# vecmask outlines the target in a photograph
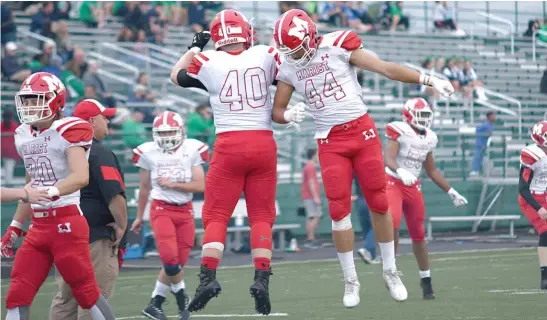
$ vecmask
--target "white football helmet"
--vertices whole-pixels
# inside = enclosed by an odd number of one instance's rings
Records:
[[[155,117],[153,124],[153,140],[162,150],[169,151],[175,149],[181,145],[185,137],[185,132],[182,117],[177,113],[169,111],[166,111]]]
[[[404,121],[413,127],[419,130],[425,130],[426,128],[430,128],[433,120],[433,112],[428,103],[425,99],[421,98],[412,98],[405,103],[402,113]]]

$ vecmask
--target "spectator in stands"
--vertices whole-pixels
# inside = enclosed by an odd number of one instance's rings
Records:
[[[348,26],[357,32],[365,33],[373,30],[372,19],[368,15],[366,10],[363,6],[363,2],[350,1],[346,1],[344,7],[344,11],[343,11],[347,18]]]
[[[430,58],[426,58],[422,63],[421,68],[425,69],[424,74],[431,75],[435,72],[434,65],[434,60]],[[432,88],[428,86],[420,85],[420,92],[428,97],[435,99],[438,95],[436,91]]]
[[[134,111],[131,118],[128,119],[123,123],[122,128],[123,140],[127,148],[132,149],[137,147],[143,143],[147,141],[147,134],[143,122],[145,116],[143,112],[139,111]]]
[[[9,81],[20,82],[24,81],[31,73],[31,70],[23,67],[19,62],[16,55],[17,45],[13,42],[8,42],[5,46],[5,55],[1,62],[1,70],[3,75],[8,78]]]
[[[98,1],[83,1],[80,7],[79,14],[79,19],[87,25],[88,27],[95,28],[99,27],[100,28],[104,26],[104,22],[105,12],[101,7]]]
[[[460,80],[460,84],[463,89],[464,97],[467,95],[468,98],[472,98],[473,88],[477,94],[478,98],[482,100],[487,100],[484,90],[484,83],[478,79],[477,75],[474,69],[473,69],[471,60],[466,60],[462,71],[461,72]]]
[[[88,67],[86,62],[85,61],[85,55],[84,51],[78,48],[74,50],[72,59],[67,63],[66,68],[67,69],[71,71],[76,76],[81,79],[87,70]]]
[[[107,107],[112,108],[116,106],[116,101],[112,96],[111,94],[107,92],[105,93],[101,93],[94,84],[90,84],[86,83],[85,86],[84,97],[82,98],[87,99],[93,99],[98,101],[103,105]]]
[[[297,9],[298,7],[298,1],[280,1],[278,2],[279,8],[279,14],[281,15],[286,12],[293,9]]]
[[[68,29],[68,24],[64,21],[58,21],[54,26],[53,31],[55,34],[55,38],[54,38],[56,45],[57,50],[57,54],[62,58],[63,63],[67,63],[71,58],[73,54],[74,49],[70,41],[70,37]]]
[[[527,29],[523,35],[525,37],[533,37],[534,32],[539,29],[541,23],[540,22],[537,18],[536,20],[529,20]]]
[[[198,1],[191,1],[188,5],[188,24],[194,32],[199,32],[203,30],[208,30],[208,24],[205,18],[205,11],[207,8],[207,3]]]
[[[19,124],[14,121],[14,114],[11,110],[7,109],[2,112],[2,122],[0,123],[1,141],[1,157],[3,162],[4,180],[3,178],[4,183],[7,181],[12,183],[13,179],[14,169],[17,161],[19,161],[20,157],[16,149],[14,141],[14,137],[15,131]]]
[[[443,70],[445,66],[446,63],[444,58],[442,57],[440,57],[436,59],[434,71],[437,73],[442,74],[443,74]]]
[[[455,64],[455,59],[453,58],[447,58],[446,61],[445,65],[442,70],[442,74],[446,76],[453,86],[455,90],[456,91],[460,91],[459,73]]]
[[[456,31],[458,28],[453,18],[452,9],[448,7],[448,1],[435,1],[434,14],[433,12],[434,26],[437,29],[446,29]]]
[[[119,42],[133,42],[134,38],[134,34],[132,30],[127,26],[123,26],[120,30],[117,40]]]
[[[344,13],[344,8],[342,2],[326,2],[321,5],[320,13],[319,22],[325,23],[333,27],[343,27],[348,25],[346,17]]]
[[[48,2],[44,2],[40,11],[33,16],[31,21],[30,30],[32,32],[38,32],[43,29],[43,25],[49,22],[58,20],[54,13],[54,2],[50,1]]]
[[[544,71],[542,78],[540,82],[540,92],[547,95],[547,67]],[[547,63],[547,60],[546,61]]]
[[[1,15],[0,19],[1,23],[1,35],[0,39],[2,46],[9,42],[16,42],[16,31],[17,29],[11,9],[3,3],[1,5],[0,3]]]
[[[409,18],[403,14],[403,1],[397,1],[391,3],[390,12],[391,20],[391,24],[390,31],[394,31],[398,29],[403,29],[401,30],[407,31],[409,28]]]
[[[199,140],[208,144],[215,132],[214,124],[213,120],[212,115],[209,110],[209,105],[203,104],[196,107],[195,111],[187,115],[186,127],[187,137]]]
[[[62,63],[62,58],[58,55],[53,53],[56,46],[55,42],[52,40],[45,41],[42,49],[42,53],[34,56],[29,66],[32,72],[36,72],[48,70],[47,72],[52,73],[56,75],[60,75]]]
[[[55,16],[59,19],[63,19],[68,20],[70,19],[70,12],[72,8],[71,1],[58,1],[54,3],[54,10],[53,12]]]
[[[486,151],[488,141],[493,132],[493,125],[496,119],[496,115],[493,111],[489,111],[486,116],[487,120],[476,128],[476,134],[475,151],[472,163],[472,171],[470,172],[470,176],[478,176],[480,173],[484,156]]]
[[[124,25],[130,29],[135,35],[138,30],[145,30],[145,31],[149,29],[149,20],[147,16],[142,12],[140,7],[137,2],[127,2],[127,12],[124,18]],[[143,7],[147,7],[144,4]]]
[[[148,77],[147,73],[143,72],[140,72],[136,80],[136,84],[135,85],[131,87],[130,91],[128,94],[128,98],[131,102],[136,97],[135,92],[136,94],[136,87],[139,85],[143,86],[146,91],[146,95],[145,97],[146,101],[152,101],[156,99],[157,98],[157,94],[154,90],[149,90],[149,84]],[[138,102],[142,102],[144,101],[140,101]]]
[[[302,172],[301,197],[306,213],[306,228],[307,240],[304,246],[311,248],[316,248],[321,247],[321,243],[316,240],[316,231],[322,215],[320,182],[317,176],[317,172],[316,167],[318,163],[318,154],[316,149],[309,149],[307,152],[307,157],[308,161],[304,167]]]

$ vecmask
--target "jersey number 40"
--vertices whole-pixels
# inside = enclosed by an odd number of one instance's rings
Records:
[[[219,97],[220,102],[230,105],[230,111],[240,111],[244,109],[243,98],[242,92],[245,93],[246,104],[252,108],[261,108],[266,104],[268,97],[268,85],[265,71],[259,67],[254,67],[246,70],[243,75],[243,84],[240,84],[239,74],[238,70],[232,70],[228,73],[223,86],[220,92]]]
[[[339,85],[331,71],[325,74],[322,86],[323,87],[322,94],[316,90],[316,88],[312,79],[308,79],[305,84],[305,93],[307,98],[310,105],[314,105],[317,109],[321,109],[325,105],[322,98],[327,98],[333,96],[338,101],[344,98],[346,95],[341,85]]]

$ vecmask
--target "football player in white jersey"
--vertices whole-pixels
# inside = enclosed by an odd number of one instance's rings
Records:
[[[93,129],[89,123],[78,118],[70,117],[63,118],[62,111],[65,105],[66,89],[62,82],[54,75],[44,72],[31,74],[23,83],[15,98],[17,113],[22,124],[15,130],[15,146],[25,164],[27,180],[33,188],[47,190],[49,201],[35,204],[20,203],[8,230],[2,238],[1,249],[2,258],[13,256],[13,246],[17,239],[24,235],[23,226],[27,219],[32,218],[28,233],[16,254],[11,275],[11,282],[6,296],[7,320],[29,320],[29,308],[36,294],[48,275],[53,262],[65,281],[70,285],[75,298],[83,309],[90,309],[93,319],[115,319],[114,314],[106,299],[100,294],[100,290],[96,281],[89,249],[89,227],[79,207],[80,189],[88,184],[89,177],[87,160],[93,137]]]
[[[277,176],[277,146],[273,137],[271,112],[272,108],[269,86],[274,82],[280,60],[276,49],[263,45],[251,46],[253,34],[246,18],[239,12],[232,10],[223,10],[217,14],[211,23],[209,33],[196,33],[189,51],[178,61],[171,74],[172,81],[179,86],[203,88],[209,92],[217,135],[211,164],[206,177],[205,198],[203,209],[203,222],[205,230],[203,244],[200,283],[188,309],[194,311],[203,309],[210,299],[222,292],[216,277],[216,270],[222,257],[228,224],[242,192],[245,196],[250,227],[251,248],[255,269],[254,281],[249,291],[254,298],[256,312],[269,315],[271,308],[269,294],[269,279],[271,272],[272,229],[275,219],[275,199]],[[303,107],[295,107],[285,113],[286,121],[301,121],[303,117]],[[210,37],[214,41],[215,50],[201,52]]]
[[[37,189],[33,188],[29,185],[22,188],[1,188],[0,192],[1,202],[20,201],[24,203],[38,204],[39,203],[48,201],[49,199],[47,190]]]
[[[274,100],[273,119],[279,123],[288,123],[284,116],[291,96],[295,90],[306,97],[307,110],[311,113],[317,128],[315,136],[318,143],[318,151],[325,191],[328,200],[334,241],[345,279],[345,289],[343,304],[347,307],[356,307],[360,301],[359,292],[360,286],[355,269],[353,257],[354,233],[350,218],[352,173],[354,169],[370,210],[376,237],[380,247],[383,261],[383,277],[391,295],[397,301],[407,300],[407,291],[400,278],[396,268],[392,218],[388,211],[385,176],[381,142],[374,122],[367,112],[367,108],[362,99],[362,89],[357,80],[356,67],[381,74],[392,80],[431,86],[444,95],[450,95],[454,91],[449,82],[418,73],[397,64],[385,62],[365,52],[358,34],[351,31],[341,31],[319,36],[314,23],[304,11],[294,9],[286,12],[279,18],[274,27],[274,36],[278,49],[285,57],[277,76],[278,84]]]
[[[540,121],[533,127],[531,136],[534,143],[523,148],[521,152],[520,160],[521,164],[519,183],[519,192],[518,201],[522,212],[528,219],[539,235],[538,252],[541,274],[540,288],[547,291],[547,121]]]
[[[205,176],[202,164],[208,160],[209,154],[208,146],[198,140],[186,138],[183,121],[180,115],[174,112],[166,111],[157,116],[153,123],[153,142],[146,142],[133,150],[134,155],[133,160],[134,164],[140,168],[140,184],[138,202],[137,218],[132,225],[132,230],[137,232],[141,229],[145,207],[151,197],[150,212],[150,223],[154,233],[159,253],[163,266],[155,286],[150,304],[141,312],[150,319],[161,320],[167,319],[162,310],[162,305],[171,289],[176,297],[180,320],[189,320],[190,314],[187,308],[188,296],[185,291],[185,284],[183,278],[183,269],[194,243],[195,229],[192,206],[193,192],[203,192],[205,183]]]
[[[428,255],[425,239],[424,223],[425,219],[425,206],[421,190],[421,185],[418,178],[423,165],[429,177],[444,191],[447,192],[456,207],[467,204],[467,200],[451,187],[435,166],[433,153],[438,141],[437,136],[430,128],[433,118],[433,111],[425,100],[421,98],[413,98],[406,102],[402,110],[403,121],[395,121],[388,124],[386,128],[386,135],[389,140],[384,154],[387,174],[387,196],[389,204],[389,212],[392,214],[395,240],[395,250],[397,250],[399,238],[399,229],[403,213],[404,214],[409,234],[413,243],[413,250],[419,267],[420,281],[424,299],[434,299]]]

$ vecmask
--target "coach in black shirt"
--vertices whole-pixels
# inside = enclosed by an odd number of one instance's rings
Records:
[[[111,295],[121,265],[123,253],[125,252],[125,233],[127,225],[127,211],[123,173],[115,154],[100,142],[108,135],[108,117],[113,117],[117,109],[111,108],[104,108],[97,100],[87,99],[79,102],[74,111],[73,115],[87,121],[94,127],[94,137],[90,152],[89,160],[90,180],[88,185],[81,190],[80,207],[88,222],[90,230],[90,247],[96,278],[102,294],[107,298]],[[81,309],[72,295],[70,287],[59,278],[60,290],[53,300],[50,312],[50,320],[74,320],[91,319],[91,315],[88,310]]]

